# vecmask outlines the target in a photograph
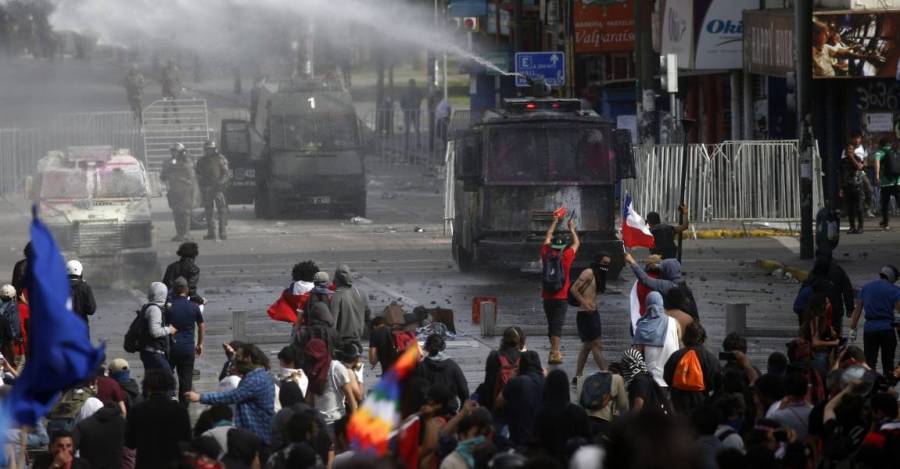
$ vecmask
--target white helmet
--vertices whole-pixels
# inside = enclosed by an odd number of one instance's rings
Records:
[[[11,285],[7,284],[0,287],[0,297],[11,298],[16,298],[16,289]]]
[[[83,271],[83,267],[79,260],[71,260],[66,263],[67,273],[71,275],[81,276]]]

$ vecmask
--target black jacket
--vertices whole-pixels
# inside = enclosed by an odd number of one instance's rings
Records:
[[[69,275],[70,292],[72,303],[72,310],[87,322],[89,316],[94,314],[96,310],[96,303],[91,286],[79,276]]]
[[[137,383],[134,379],[130,378],[128,380],[122,381],[116,380],[126,395],[126,407],[129,411],[134,406],[142,401],[142,396],[141,391]]]
[[[81,458],[91,463],[92,467],[96,469],[120,469],[122,465],[123,451],[125,443],[125,429],[126,423],[116,403],[109,403],[98,411],[92,416],[78,423],[75,429],[76,445],[79,449]]]
[[[45,453],[36,457],[31,467],[34,469],[49,469],[53,462],[54,457],[47,453]],[[94,469],[94,466],[82,458],[73,458],[71,469]]]
[[[138,450],[135,469],[154,469],[168,467],[170,463],[177,461],[180,457],[179,442],[189,442],[192,438],[190,420],[186,409],[177,401],[171,400],[165,395],[155,394],[139,404],[135,405],[128,414],[126,423],[125,442],[126,447]]]
[[[172,294],[175,279],[179,277],[184,277],[188,284],[189,288],[189,295],[193,301],[198,297],[196,291],[199,280],[200,270],[192,258],[182,257],[181,259],[168,265],[162,280],[169,290],[170,294]]]
[[[813,286],[818,282],[823,281],[828,294],[828,298],[832,305],[832,316],[839,318],[845,314],[853,311],[855,298],[852,284],[846,272],[837,264],[832,260],[828,267],[827,275],[823,278],[815,270],[811,271],[809,276],[802,284],[801,289],[809,286]]]
[[[467,400],[469,396],[468,383],[462,371],[457,363],[451,359],[447,358],[438,359],[429,355],[419,365],[417,369],[417,374],[431,384],[441,384],[447,387],[459,400],[460,405]]]
[[[11,284],[16,290],[16,295],[21,295],[22,291],[25,287],[27,271],[27,259],[21,259],[15,263],[12,275]]]

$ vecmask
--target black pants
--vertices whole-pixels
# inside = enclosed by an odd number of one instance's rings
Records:
[[[883,226],[889,226],[889,212],[891,196],[894,196],[897,200],[898,205],[900,205],[900,186],[882,186],[880,189],[880,198],[882,219],[881,224]]]
[[[185,405],[189,403],[184,399],[184,394],[192,390],[193,373],[195,357],[193,348],[192,350],[173,350],[170,355],[170,363],[175,372],[178,379],[178,400]]]
[[[846,207],[850,231],[863,230],[863,200],[861,187],[855,185],[850,186],[844,186],[843,191]]]
[[[881,351],[883,375],[887,377],[892,376],[894,365],[894,357],[897,344],[897,340],[893,328],[888,330],[872,331],[864,332],[863,338],[864,352],[868,366],[874,370],[877,370],[877,361],[879,349]]]

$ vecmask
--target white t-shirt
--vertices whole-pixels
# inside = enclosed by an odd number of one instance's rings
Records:
[[[667,326],[665,339],[662,347],[644,346],[644,352],[647,368],[658,385],[662,387],[669,387],[663,377],[665,365],[670,356],[680,348],[678,334],[678,323],[673,317],[666,315],[667,319]]]
[[[315,396],[315,408],[322,413],[326,424],[330,424],[335,422],[345,415],[346,409],[345,396],[342,388],[350,382],[348,371],[344,365],[338,360],[333,360],[329,372],[329,376],[323,394]]]

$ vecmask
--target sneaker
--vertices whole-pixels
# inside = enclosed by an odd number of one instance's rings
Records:
[[[553,365],[558,365],[562,364],[562,354],[558,351],[551,351],[548,358],[548,364]]]

